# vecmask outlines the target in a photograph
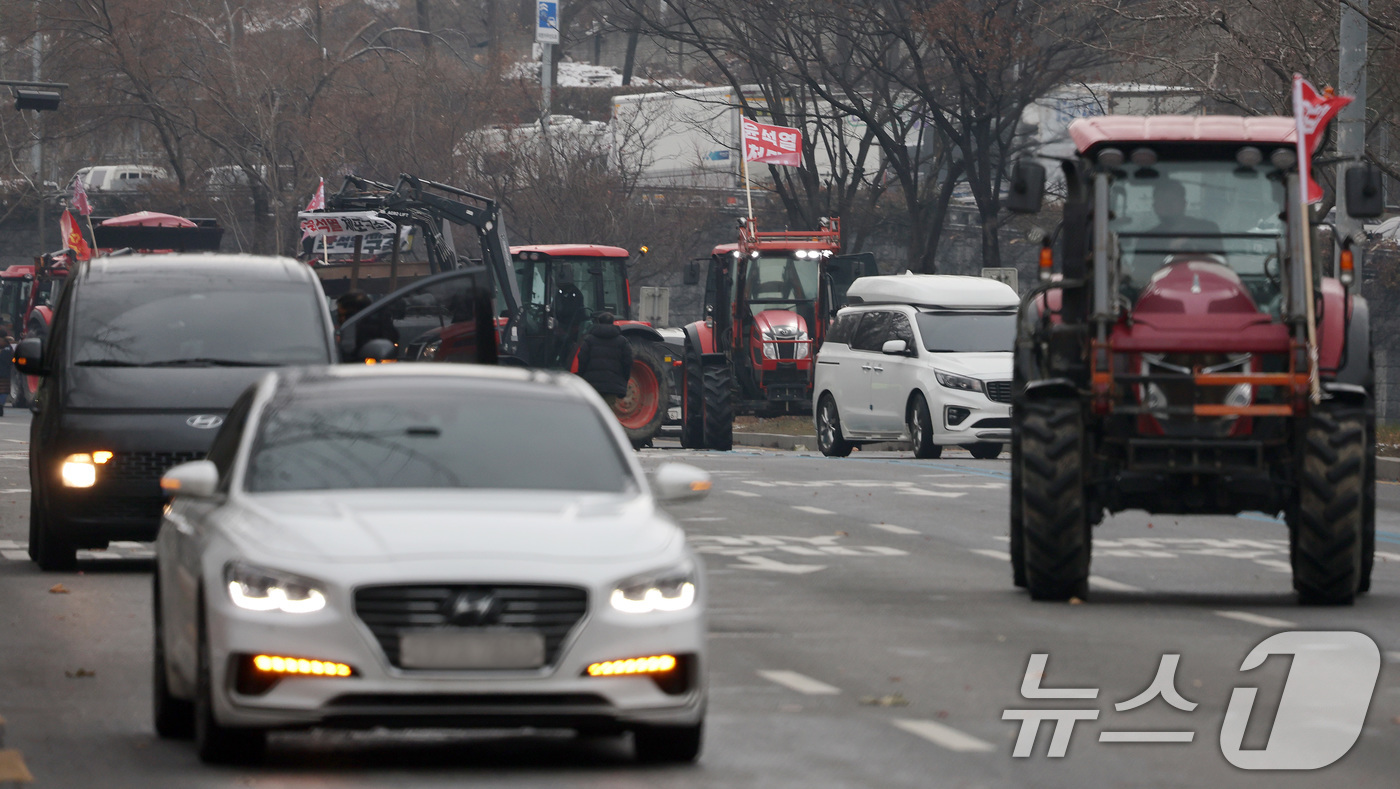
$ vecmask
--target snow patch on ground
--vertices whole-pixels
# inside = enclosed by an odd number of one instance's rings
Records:
[[[563,87],[620,87],[622,83],[622,74],[612,67],[567,61],[558,63],[558,86]],[[512,66],[508,73],[511,78],[538,81],[540,65],[539,61],[519,61]],[[678,78],[659,80],[634,77],[633,83],[637,85],[665,87],[704,87],[701,83],[686,79]]]

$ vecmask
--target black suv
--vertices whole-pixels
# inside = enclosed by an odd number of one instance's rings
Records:
[[[160,477],[170,466],[203,457],[233,401],[272,366],[336,363],[334,331],[319,282],[310,267],[285,258],[233,255],[169,255],[98,258],[78,265],[63,288],[47,339],[25,338],[15,352],[19,368],[43,377],[35,399],[30,448],[31,501],[29,555],[44,570],[72,569],[79,548],[103,548],[112,540],[153,540],[163,513]]]

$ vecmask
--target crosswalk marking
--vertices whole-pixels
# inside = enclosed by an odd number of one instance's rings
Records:
[[[823,515],[832,515],[836,513],[829,510],[813,506],[799,505],[793,505],[793,509],[794,509],[812,514]]]
[[[905,535],[916,535],[921,533],[916,530],[892,524],[878,523],[869,525],[872,527],[896,534]]]
[[[1215,611],[1217,615],[1226,618],[1266,627],[1281,628],[1296,627],[1296,623],[1285,620],[1239,611]]]
[[[841,692],[838,688],[794,671],[782,670],[760,670],[756,673],[765,679],[806,695],[835,695]]]
[[[760,497],[761,494],[748,491],[736,490],[730,490],[729,493],[736,496],[745,497]]]
[[[891,721],[896,727],[929,741],[946,749],[958,752],[990,752],[996,749],[994,745],[946,725],[930,720],[896,719]]]
[[[151,559],[155,557],[155,544],[130,541],[115,541],[110,543],[108,550],[78,550],[77,560],[118,560]],[[24,541],[2,540],[0,544],[0,559],[15,561],[29,561],[28,543]]]
[[[1090,575],[1088,579],[1090,586],[1108,591],[1127,592],[1139,592],[1144,591],[1142,588],[1094,575]]]
[[[969,549],[971,552],[991,558],[1005,561],[1009,561],[1010,557],[1008,552],[989,549]]]

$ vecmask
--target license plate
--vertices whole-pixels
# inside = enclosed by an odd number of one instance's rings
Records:
[[[543,636],[538,632],[514,630],[485,630],[476,632],[424,632],[403,634],[400,639],[400,665],[405,668],[418,669],[526,669],[541,667],[545,661],[545,645]]]

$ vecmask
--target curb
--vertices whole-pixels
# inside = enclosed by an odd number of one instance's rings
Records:
[[[1376,457],[1376,478],[1379,481],[1392,482],[1400,482],[1400,458],[1382,457]]]
[[[817,451],[816,436],[797,436],[781,434],[735,432],[733,434],[733,445],[796,451]],[[881,442],[861,445],[863,451],[891,451],[912,450],[912,445],[907,442]]]
[[[21,784],[31,783],[34,779],[32,775],[27,768],[19,751],[3,749],[5,724],[4,718],[0,717],[0,787],[17,787]]]

